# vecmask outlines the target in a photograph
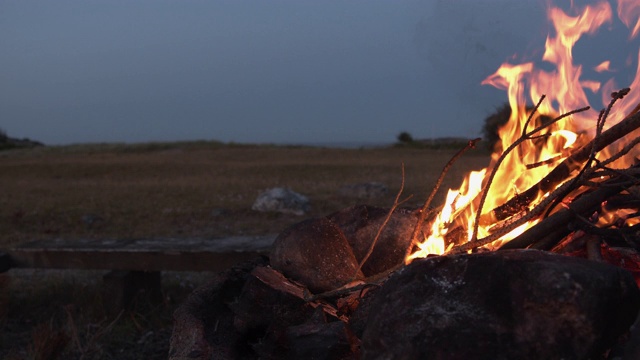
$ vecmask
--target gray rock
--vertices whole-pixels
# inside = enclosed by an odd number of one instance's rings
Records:
[[[308,287],[312,292],[319,293],[335,289],[349,282],[356,274],[356,279],[363,279],[361,270],[356,273],[358,264],[349,244],[338,226],[326,218],[318,218],[316,219],[309,219],[294,225],[282,232],[276,239],[270,256],[271,266],[289,278],[297,281]]]
[[[269,189],[259,195],[252,206],[252,210],[264,212],[277,212],[302,216],[310,210],[310,203],[308,198],[287,188],[278,187]]]
[[[368,277],[383,272],[403,263],[408,248],[411,242],[411,238],[417,219],[416,212],[403,209],[396,209],[385,226],[370,256],[362,268],[363,274]],[[338,211],[326,217],[339,227],[348,241],[358,262],[363,260],[378,232],[388,215],[389,209],[382,208],[365,205],[358,205]]]
[[[262,258],[255,261],[239,265],[220,273],[215,274],[212,280],[198,288],[180,305],[173,315],[174,325],[170,341],[169,360],[206,360],[213,359],[228,360],[241,358],[240,354],[246,351],[247,346],[243,341],[248,335],[236,330],[234,324],[236,316],[230,307],[229,303],[240,297],[244,286],[251,276],[250,272],[257,266],[265,266],[265,262]]]
[[[384,196],[389,192],[389,188],[384,184],[377,182],[366,182],[368,183],[363,183],[347,185],[341,187],[338,191],[338,195],[346,197],[349,197],[361,199],[371,199],[380,197]]]
[[[478,254],[436,257],[416,261],[395,274],[375,293],[368,310],[368,318],[362,339],[363,359],[589,359],[598,358],[626,332],[634,321],[640,305],[640,293],[632,275],[627,271],[607,264],[531,250],[515,250]]]

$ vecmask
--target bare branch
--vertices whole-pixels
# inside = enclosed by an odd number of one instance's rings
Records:
[[[402,175],[402,179],[400,188],[397,194],[393,204],[388,213],[380,227],[367,252],[360,262],[352,278],[352,281],[356,279],[363,266],[369,258],[373,251],[384,229],[388,223],[393,213],[400,204],[399,200],[402,193],[404,189],[405,181],[405,175],[404,162],[401,167]],[[401,202],[406,201],[406,199]]]

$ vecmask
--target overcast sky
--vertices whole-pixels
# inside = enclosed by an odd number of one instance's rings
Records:
[[[514,54],[540,54],[548,28],[543,0],[401,0],[279,1],[252,0],[204,1],[176,0],[32,1],[0,0],[0,125],[10,136],[30,138],[52,144],[91,142],[129,142],[202,139],[241,142],[278,143],[393,142],[400,131],[407,131],[417,138],[448,136],[479,136],[483,118],[507,99],[504,93],[479,83]],[[608,44],[622,48],[626,46],[619,38]]]

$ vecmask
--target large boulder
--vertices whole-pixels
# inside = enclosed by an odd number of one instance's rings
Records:
[[[477,254],[436,257],[415,261],[392,276],[374,296],[370,304],[362,341],[363,359],[583,359],[600,358],[633,323],[640,305],[640,293],[632,276],[624,270],[607,264],[531,250],[516,250]]]

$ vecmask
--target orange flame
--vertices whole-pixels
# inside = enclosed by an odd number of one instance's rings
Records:
[[[610,61],[608,60],[605,61],[595,67],[594,70],[597,72],[608,72],[612,71],[610,67],[611,65]]]
[[[631,39],[635,37],[640,31],[640,7],[638,7],[636,0],[618,0],[618,15],[621,20],[631,31],[629,38]]]
[[[574,65],[573,46],[584,34],[594,34],[602,25],[612,22],[613,12],[608,1],[600,1],[594,5],[586,6],[571,16],[558,7],[550,7],[547,14],[555,33],[547,37],[542,60],[553,65],[554,71],[547,71],[536,68],[533,62],[521,64],[503,64],[496,72],[485,79],[482,83],[506,90],[512,111],[510,121],[499,130],[501,141],[493,152],[491,165],[482,171],[470,173],[459,190],[450,190],[442,210],[425,235],[424,243],[418,244],[419,250],[407,258],[407,262],[431,254],[444,254],[455,244],[472,240],[474,223],[480,200],[480,194],[487,185],[487,177],[505,149],[519,139],[523,133],[542,125],[543,118],[537,115],[524,130],[531,109],[523,104],[537,103],[544,93],[548,98],[539,106],[538,113],[553,117],[589,105],[585,89],[596,94],[600,90],[606,105],[609,101],[609,94],[617,87],[612,79],[603,84],[598,81],[582,78],[582,65]],[[524,141],[503,159],[492,182],[483,208],[477,238],[487,237],[497,223],[490,211],[509,199],[536,184],[571,153],[575,149],[587,143],[595,133],[595,123],[598,117],[598,111],[590,110],[568,117],[546,128],[542,133],[546,135],[537,139]],[[630,38],[635,37],[640,30],[640,3],[636,0],[618,0],[617,11],[618,16],[631,32]],[[607,120],[609,125],[617,123],[640,101],[636,90],[627,96],[626,100],[616,106],[616,110]],[[537,221],[530,221],[486,247],[493,249],[510,240],[534,225]],[[640,89],[640,64],[635,78],[629,86],[633,89]],[[610,61],[604,61],[595,69],[599,72],[610,71]],[[540,201],[547,194],[540,194],[533,204]]]

